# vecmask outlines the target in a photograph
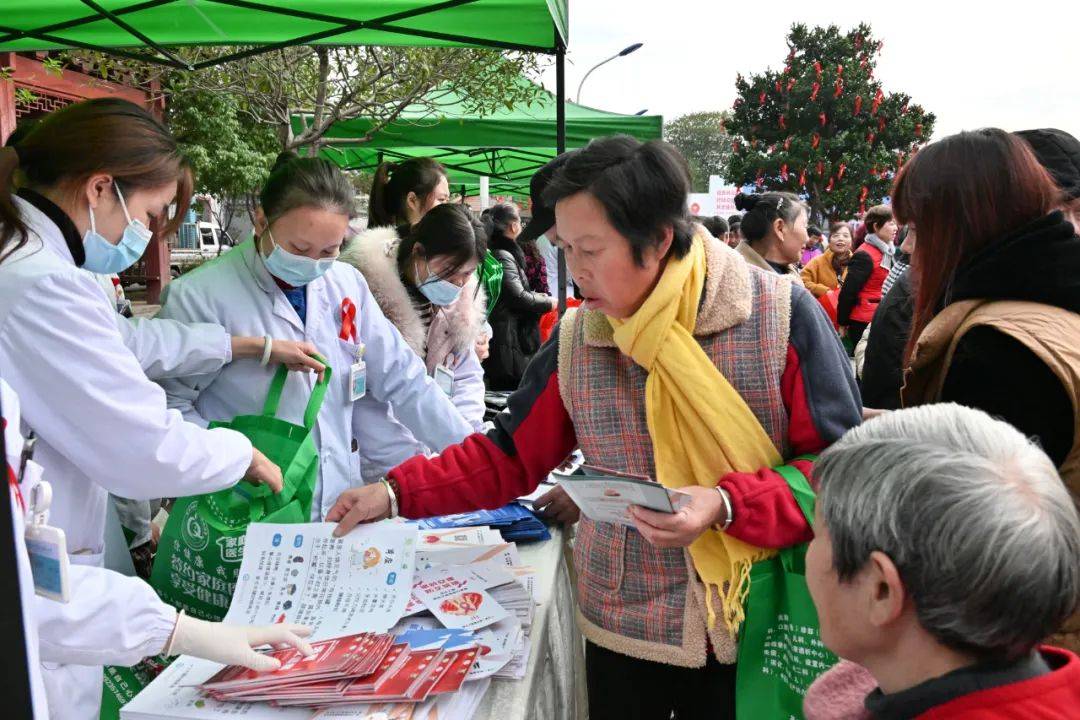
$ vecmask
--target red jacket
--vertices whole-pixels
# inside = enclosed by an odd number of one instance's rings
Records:
[[[400,515],[411,519],[499,506],[532,492],[577,446],[576,432],[560,395],[558,373],[558,331],[554,333],[532,360],[518,390],[510,397],[507,410],[496,417],[494,429],[485,435],[475,434],[431,459],[419,455],[389,472],[400,486]],[[828,319],[811,295],[801,287],[793,289],[787,362],[781,380],[781,396],[788,415],[788,457],[818,453],[861,421],[861,403],[848,360]],[[727,534],[759,547],[782,548],[809,541],[813,535],[785,480],[772,468],[761,468],[758,472],[728,473],[718,482],[731,496],[734,519]],[[810,478],[811,462],[793,461],[791,465]]]
[[[918,716],[915,720],[1077,720],[1080,716],[1080,657],[1067,650],[1043,645],[1039,650],[1053,671],[1048,674],[1035,678],[969,694],[938,706]]]
[[[880,265],[884,253],[869,243],[864,243],[852,256],[838,300],[838,321],[841,326],[846,326],[851,322],[870,323],[882,298],[882,287],[890,271]]]

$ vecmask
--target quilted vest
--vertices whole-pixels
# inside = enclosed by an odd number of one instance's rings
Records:
[[[881,300],[883,284],[888,275],[888,270],[881,266],[882,252],[868,243],[863,243],[856,252],[863,252],[869,255],[873,261],[874,265],[873,271],[859,294],[857,302],[850,315],[850,320],[861,323],[870,323]]]
[[[578,623],[584,635],[595,644],[629,656],[684,667],[702,667],[706,661],[706,618],[704,588],[696,576],[688,550],[654,548],[635,529],[616,524],[593,522],[583,517],[579,523],[574,550],[578,598]],[[646,372],[614,345],[607,320],[596,312],[576,312],[564,318],[560,332],[559,382],[586,463],[655,478],[654,455],[644,413]],[[786,360],[790,323],[791,282],[774,273],[750,268],[738,261],[743,273],[749,271],[750,319],[707,336],[694,333],[704,350],[749,406],[780,452],[787,456],[787,413],[782,400],[780,383]],[[707,633],[719,662],[734,663],[736,646],[720,621]],[[710,301],[707,285],[702,314]],[[721,601],[714,591],[713,601],[719,609]],[[710,262],[707,273],[717,267]]]
[[[998,301],[966,300],[948,306],[932,320],[920,336],[911,366],[906,373],[902,396],[904,406],[908,407],[939,402],[953,355],[962,337],[971,329],[978,326],[988,326],[1017,340],[1044,362],[1060,381],[1075,409],[1080,408],[1080,315],[1057,307],[1027,301]],[[1074,439],[1072,447],[1058,471],[1074,500],[1080,505],[1080,410],[1074,414]],[[1061,633],[1050,638],[1046,642],[1080,652],[1080,612],[1065,622]]]

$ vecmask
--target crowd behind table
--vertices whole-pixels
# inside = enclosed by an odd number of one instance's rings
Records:
[[[164,651],[265,668],[276,662],[251,651],[266,642],[306,646],[303,627],[243,628],[196,620],[166,605],[142,582],[101,567],[107,492],[136,502],[218,491],[243,478],[281,490],[282,472],[240,434],[211,423],[257,412],[277,365],[289,367],[278,416],[300,425],[317,378],[330,374],[324,405],[311,427],[320,459],[306,514],[346,532],[359,523],[495,508],[531,492],[576,449],[592,465],[646,477],[689,496],[676,514],[633,508],[632,527],[591,521],[558,486],[535,501],[547,521],[576,526],[572,561],[576,623],[584,642],[589,718],[735,718],[738,638],[752,564],[807,542],[806,577],[826,645],[841,658],[805,695],[806,718],[1055,718],[1080,716],[1080,524],[1076,502],[1080,492],[1080,141],[1058,130],[964,132],[931,143],[898,172],[890,203],[818,229],[801,197],[782,192],[740,193],[731,219],[688,216],[686,162],[666,142],[607,137],[554,159],[533,178],[530,224],[513,205],[496,205],[479,218],[451,200],[445,168],[426,158],[379,166],[367,231],[352,236],[352,186],[328,160],[282,155],[262,188],[254,233],[243,245],[172,283],[158,318],[136,322],[117,316],[89,273],[116,273],[138,260],[154,230],[168,232],[168,206],[181,218],[190,200],[193,177],[167,130],[145,111],[118,100],[93,100],[54,112],[0,153],[0,351],[10,465],[33,430],[40,473],[13,475],[24,498],[41,477],[56,488],[51,522],[66,533],[73,566],[70,603],[28,597],[28,651],[43,664],[35,679],[35,706],[58,717],[96,717],[103,664],[125,665]],[[563,252],[578,301],[541,343],[540,320],[557,309],[557,251]],[[791,491],[791,473],[818,492],[816,516],[807,519]],[[513,391],[505,411],[484,423],[486,390]]]

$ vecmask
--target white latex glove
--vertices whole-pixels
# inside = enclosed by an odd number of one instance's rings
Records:
[[[165,651],[167,655],[185,654],[229,665],[241,665],[260,672],[276,670],[280,667],[280,661],[272,657],[255,652],[252,648],[269,644],[277,648],[294,647],[306,656],[314,654],[313,648],[301,638],[311,636],[311,628],[293,624],[279,624],[263,626],[241,626],[205,621],[179,613],[172,641]]]

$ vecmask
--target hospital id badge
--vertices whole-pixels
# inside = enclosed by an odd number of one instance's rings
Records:
[[[351,366],[350,375],[350,400],[355,401],[362,398],[366,395],[366,362],[359,360]]]
[[[439,388],[449,397],[453,397],[454,393],[454,384],[455,380],[453,371],[444,365],[439,365],[435,367],[434,378]]]
[[[28,552],[36,594],[66,604],[70,598],[69,561],[66,545],[66,538],[63,529],[43,524],[31,524],[26,527],[25,536],[25,544]]]

